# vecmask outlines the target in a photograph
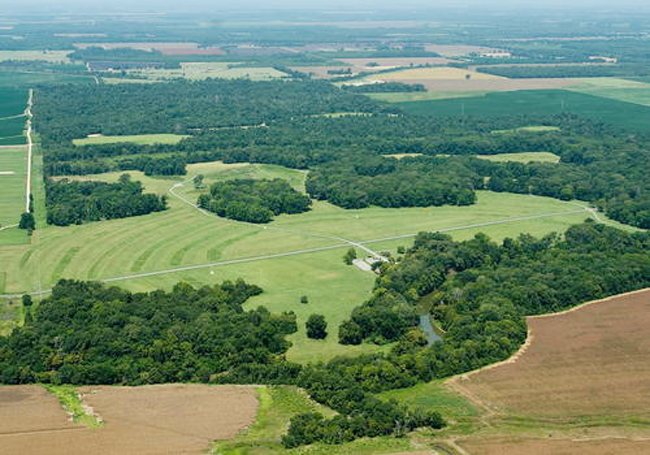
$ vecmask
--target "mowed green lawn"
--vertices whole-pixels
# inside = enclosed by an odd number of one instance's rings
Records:
[[[369,296],[375,279],[375,275],[344,264],[342,257],[349,245],[343,240],[372,241],[367,246],[381,250],[411,245],[413,234],[421,231],[444,230],[458,238],[468,238],[482,231],[498,239],[527,232],[539,235],[564,229],[585,219],[589,215],[579,207],[548,198],[481,192],[475,206],[392,209],[376,208],[345,210],[324,202],[316,202],[311,212],[295,215],[282,215],[268,225],[253,225],[231,221],[201,212],[166,191],[174,185],[186,182],[173,190],[193,203],[199,193],[188,180],[198,172],[206,176],[206,183],[228,178],[286,178],[297,188],[302,188],[305,172],[269,165],[225,164],[216,162],[191,165],[188,176],[181,178],[152,178],[133,171],[133,179],[142,181],[148,190],[170,196],[168,211],[145,216],[66,227],[49,227],[37,230],[31,245],[0,248],[0,273],[5,272],[5,293],[48,289],[60,278],[92,279],[123,278],[113,283],[135,291],[169,288],[181,279],[197,286],[241,277],[264,288],[265,293],[250,300],[248,307],[264,305],[273,311],[294,311],[298,316],[299,332],[290,338],[294,345],[288,355],[295,361],[327,359],[337,354],[373,351],[376,346],[344,347],[337,344],[337,327],[353,309]],[[304,322],[311,313],[325,314],[331,335],[324,341],[307,340],[304,333]],[[120,172],[100,176],[106,180],[116,180]],[[273,259],[263,256],[299,252]],[[172,271],[186,266],[200,266],[196,269]],[[308,304],[299,303],[302,295],[308,296]],[[150,276],[137,275],[157,271],[163,273]],[[234,259],[242,262],[223,264]]]
[[[547,115],[567,112],[612,124],[621,128],[636,131],[647,131],[650,124],[650,107],[608,98],[565,90],[524,90],[526,91],[503,92],[490,93],[484,96],[468,98],[395,103],[407,112],[422,115],[455,116],[465,115],[483,117],[526,114],[531,115]]]
[[[17,224],[21,214],[25,208],[25,181],[27,169],[27,149],[24,147],[0,147],[0,227]]]
[[[145,134],[141,135],[106,136],[101,135],[72,140],[74,145],[79,146],[98,144],[125,143],[130,143],[146,145],[157,144],[175,144],[179,142],[183,139],[189,137],[188,135],[164,134]]]

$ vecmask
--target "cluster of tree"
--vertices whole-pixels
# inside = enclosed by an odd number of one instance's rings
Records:
[[[371,299],[353,311],[352,318],[341,325],[340,342],[357,344],[366,339],[385,341],[397,340],[416,325],[415,304],[425,295],[435,317],[447,332],[446,341],[465,342],[470,339],[495,349],[496,353],[507,353],[522,333],[521,316],[556,311],[581,302],[644,287],[650,283],[650,233],[628,233],[589,221],[570,228],[562,238],[554,234],[538,239],[525,235],[496,244],[481,234],[469,241],[455,242],[448,236],[440,234],[420,234],[400,264],[384,264]],[[506,337],[510,342],[501,343],[495,334]],[[483,325],[481,321],[493,321]]]
[[[426,88],[421,84],[409,84],[398,82],[387,82],[385,83],[377,83],[357,85],[344,85],[343,89],[357,93],[380,93],[403,92],[425,92]]]
[[[143,215],[153,212],[166,210],[166,196],[160,196],[143,192],[143,188],[140,182],[132,181],[127,173],[120,177],[118,182],[112,184],[95,181],[70,181],[66,179],[58,181],[47,179],[46,187],[47,223],[66,227],[71,224],[81,224],[88,221],[95,221]]]
[[[317,199],[327,200],[341,207],[358,209],[373,205],[384,207],[420,207],[446,205],[469,205],[474,203],[476,199],[474,189],[483,185],[477,173],[456,159],[442,158],[418,158],[406,160],[399,160],[392,158],[374,157],[367,159],[360,159],[352,164],[346,164],[339,166],[329,165],[315,168],[308,176],[306,187],[310,195]]]
[[[210,287],[195,289],[181,282],[170,292],[131,293],[115,287],[107,288],[98,283],[62,280],[54,288],[51,296],[39,305],[32,322],[14,330],[10,336],[0,338],[0,382],[7,384],[42,382],[86,384],[140,384],[195,381],[207,382],[237,365],[254,363],[271,364],[279,362],[278,355],[284,353],[290,345],[285,336],[296,331],[295,315],[291,313],[273,315],[263,308],[245,312],[241,306],[249,297],[259,294],[261,289],[240,280]]]
[[[309,211],[311,204],[310,198],[293,189],[287,181],[280,179],[267,180],[237,179],[213,184],[210,189],[209,194],[204,194],[199,197],[198,203],[200,207],[227,218],[255,223],[267,223],[271,221],[273,216],[285,213],[294,214]]]

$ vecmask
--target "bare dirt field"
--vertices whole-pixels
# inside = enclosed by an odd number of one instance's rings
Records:
[[[462,56],[474,53],[491,52],[498,51],[500,50],[483,46],[465,45],[455,45],[433,44],[425,45],[425,51],[435,52],[446,57],[455,57]]]
[[[524,416],[565,419],[601,416],[650,418],[650,338],[647,333],[650,322],[650,289],[592,303],[563,313],[528,318],[530,346],[514,361],[468,375],[467,379],[458,379],[458,383],[493,410]]]
[[[544,439],[483,438],[479,439],[469,439],[458,444],[472,455],[584,455],[636,455],[650,453],[650,440],[632,440],[611,438],[607,439],[584,440],[584,441],[567,439],[563,440],[555,439]]]
[[[75,43],[74,46],[80,49],[85,49],[91,47],[99,47],[108,50],[124,48],[149,51],[157,51],[167,55],[224,55],[225,51],[217,47],[199,48],[198,43],[188,42],[126,42],[122,43]]]
[[[70,428],[64,427],[67,417],[55,399],[45,392],[30,408],[37,414],[44,408],[46,418],[39,418],[38,424],[23,424],[21,433],[8,434],[4,429],[8,417],[0,412],[0,454],[49,455],[85,455],[90,453],[123,455],[196,454],[206,451],[214,440],[231,438],[253,422],[258,407],[254,388],[231,386],[183,385],[159,385],[139,387],[86,387],[81,390],[84,401],[104,422],[104,426],[97,429],[87,429],[71,423],[67,424]],[[21,415],[19,404],[9,404],[9,416]],[[60,429],[52,431],[37,431],[39,426],[44,430],[50,429],[59,424]],[[10,390],[15,388],[7,387],[0,390]],[[11,397],[14,391],[5,396]]]
[[[2,448],[5,443],[5,437],[9,435],[65,429],[82,428],[69,421],[68,415],[63,410],[57,398],[39,386],[0,386],[0,453],[4,453]]]

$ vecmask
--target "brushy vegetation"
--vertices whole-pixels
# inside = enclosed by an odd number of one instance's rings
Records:
[[[82,400],[76,387],[71,385],[64,385],[44,384],[43,387],[58,398],[64,410],[70,414],[74,422],[78,423],[90,428],[98,428],[103,426],[103,422],[95,416],[88,413],[83,405]]]

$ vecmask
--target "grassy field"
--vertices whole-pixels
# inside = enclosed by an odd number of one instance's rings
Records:
[[[418,79],[429,80],[464,80],[468,79],[483,80],[494,80],[503,78],[485,73],[480,73],[459,68],[447,67],[423,67],[419,68],[413,68],[397,70],[393,72],[389,72],[378,75],[367,76],[367,80],[373,80],[377,78],[386,81],[394,81],[403,79],[414,80]]]
[[[0,192],[0,227],[17,224],[21,214],[25,209],[25,182],[27,167],[27,152],[26,147],[0,147],[0,188],[3,188]]]
[[[397,103],[397,105],[408,112],[423,115],[432,115],[451,116],[468,115],[480,117],[499,116],[525,114],[538,114],[547,115],[568,112],[605,122],[626,129],[638,131],[647,131],[647,126],[650,121],[650,108],[636,104],[564,90],[523,90],[525,91],[491,93],[481,97],[441,100]]]
[[[492,155],[478,155],[477,158],[495,162],[519,162],[523,163],[536,162],[557,163],[561,160],[559,156],[549,152],[523,152],[521,153],[500,154]]]
[[[337,445],[315,444],[289,450],[283,449],[280,438],[285,431],[292,416],[300,413],[311,412],[319,412],[328,417],[334,416],[333,411],[310,400],[303,391],[294,387],[284,386],[263,386],[258,388],[258,398],[260,403],[255,423],[247,430],[230,441],[215,442],[210,452],[215,455],[244,455],[263,454],[267,455],[278,454],[307,455],[365,455],[404,452],[413,450],[414,446],[409,439],[383,438],[363,438],[350,443]]]
[[[626,79],[616,78],[586,78],[580,79],[580,83],[567,89],[585,94],[648,106],[650,106],[650,83],[642,81],[634,81]]]
[[[477,205],[467,207],[448,207],[387,209],[374,207],[360,210],[345,210],[324,202],[315,202],[312,211],[296,215],[282,215],[267,226],[239,223],[202,213],[168,192],[169,188],[184,181],[179,178],[152,178],[132,171],[133,178],[142,181],[147,190],[169,196],[169,210],[141,217],[113,220],[63,228],[50,226],[36,231],[31,245],[0,247],[0,272],[5,272],[5,293],[17,293],[50,288],[59,278],[100,279],[120,278],[114,283],[135,291],[144,291],[160,287],[168,289],[181,279],[197,286],[240,277],[263,287],[265,292],[246,303],[249,308],[264,305],[273,311],[296,311],[300,331],[289,338],[294,344],[288,355],[294,361],[326,359],[338,354],[368,352],[377,348],[371,344],[348,348],[337,343],[338,324],[371,293],[375,275],[344,264],[342,258],[349,245],[343,240],[368,241],[371,248],[394,251],[400,245],[409,245],[415,232],[430,230],[447,230],[457,238],[469,238],[481,230],[496,239],[528,232],[538,235],[561,230],[588,217],[588,213],[575,206],[551,199],[520,195],[479,192]],[[216,162],[190,165],[187,180],[197,174],[205,175],[205,186],[214,181],[235,178],[285,178],[297,189],[303,189],[304,172],[271,165],[224,164]],[[308,340],[305,335],[304,322],[311,313],[325,314],[331,335],[324,341]],[[173,188],[176,194],[193,203],[201,192],[187,182],[181,187]],[[121,173],[83,177],[115,181]],[[308,296],[309,304],[299,303],[302,295]],[[548,217],[530,218],[541,214],[556,214]],[[298,253],[277,257],[263,257],[288,253]],[[190,270],[177,270],[188,266],[198,266]],[[160,272],[154,275],[139,276],[149,272]],[[37,215],[40,201],[36,197]]]
[[[424,92],[406,92],[384,93],[372,93],[367,96],[380,101],[384,101],[392,103],[422,101],[462,98],[482,96],[489,92],[473,92],[469,91],[463,92],[448,92],[426,91]]]
[[[95,83],[94,77],[83,75],[57,73],[39,72],[18,72],[0,71],[0,90],[4,87],[16,87],[24,89],[25,93],[23,101],[23,106],[27,96],[27,89],[39,84],[80,82],[83,83]]]
[[[98,144],[124,143],[145,144],[175,144],[188,137],[187,135],[167,134],[145,134],[141,135],[108,136],[101,135],[72,140],[74,145],[79,146]]]
[[[492,134],[505,134],[523,132],[545,132],[560,131],[560,127],[552,126],[536,125],[538,126],[525,126],[517,128],[504,130],[498,130],[492,131]]]
[[[51,63],[69,63],[68,55],[71,51],[36,50],[22,50],[18,51],[0,50],[0,61],[7,61],[11,60],[16,61],[45,61]]]
[[[181,63],[180,69],[141,69],[127,70],[128,74],[145,78],[149,80],[164,80],[182,78],[189,80],[202,80],[210,78],[221,78],[230,79],[245,78],[257,81],[262,80],[267,80],[287,77],[287,74],[270,67],[233,67],[234,63],[220,62],[193,62],[191,63]]]

